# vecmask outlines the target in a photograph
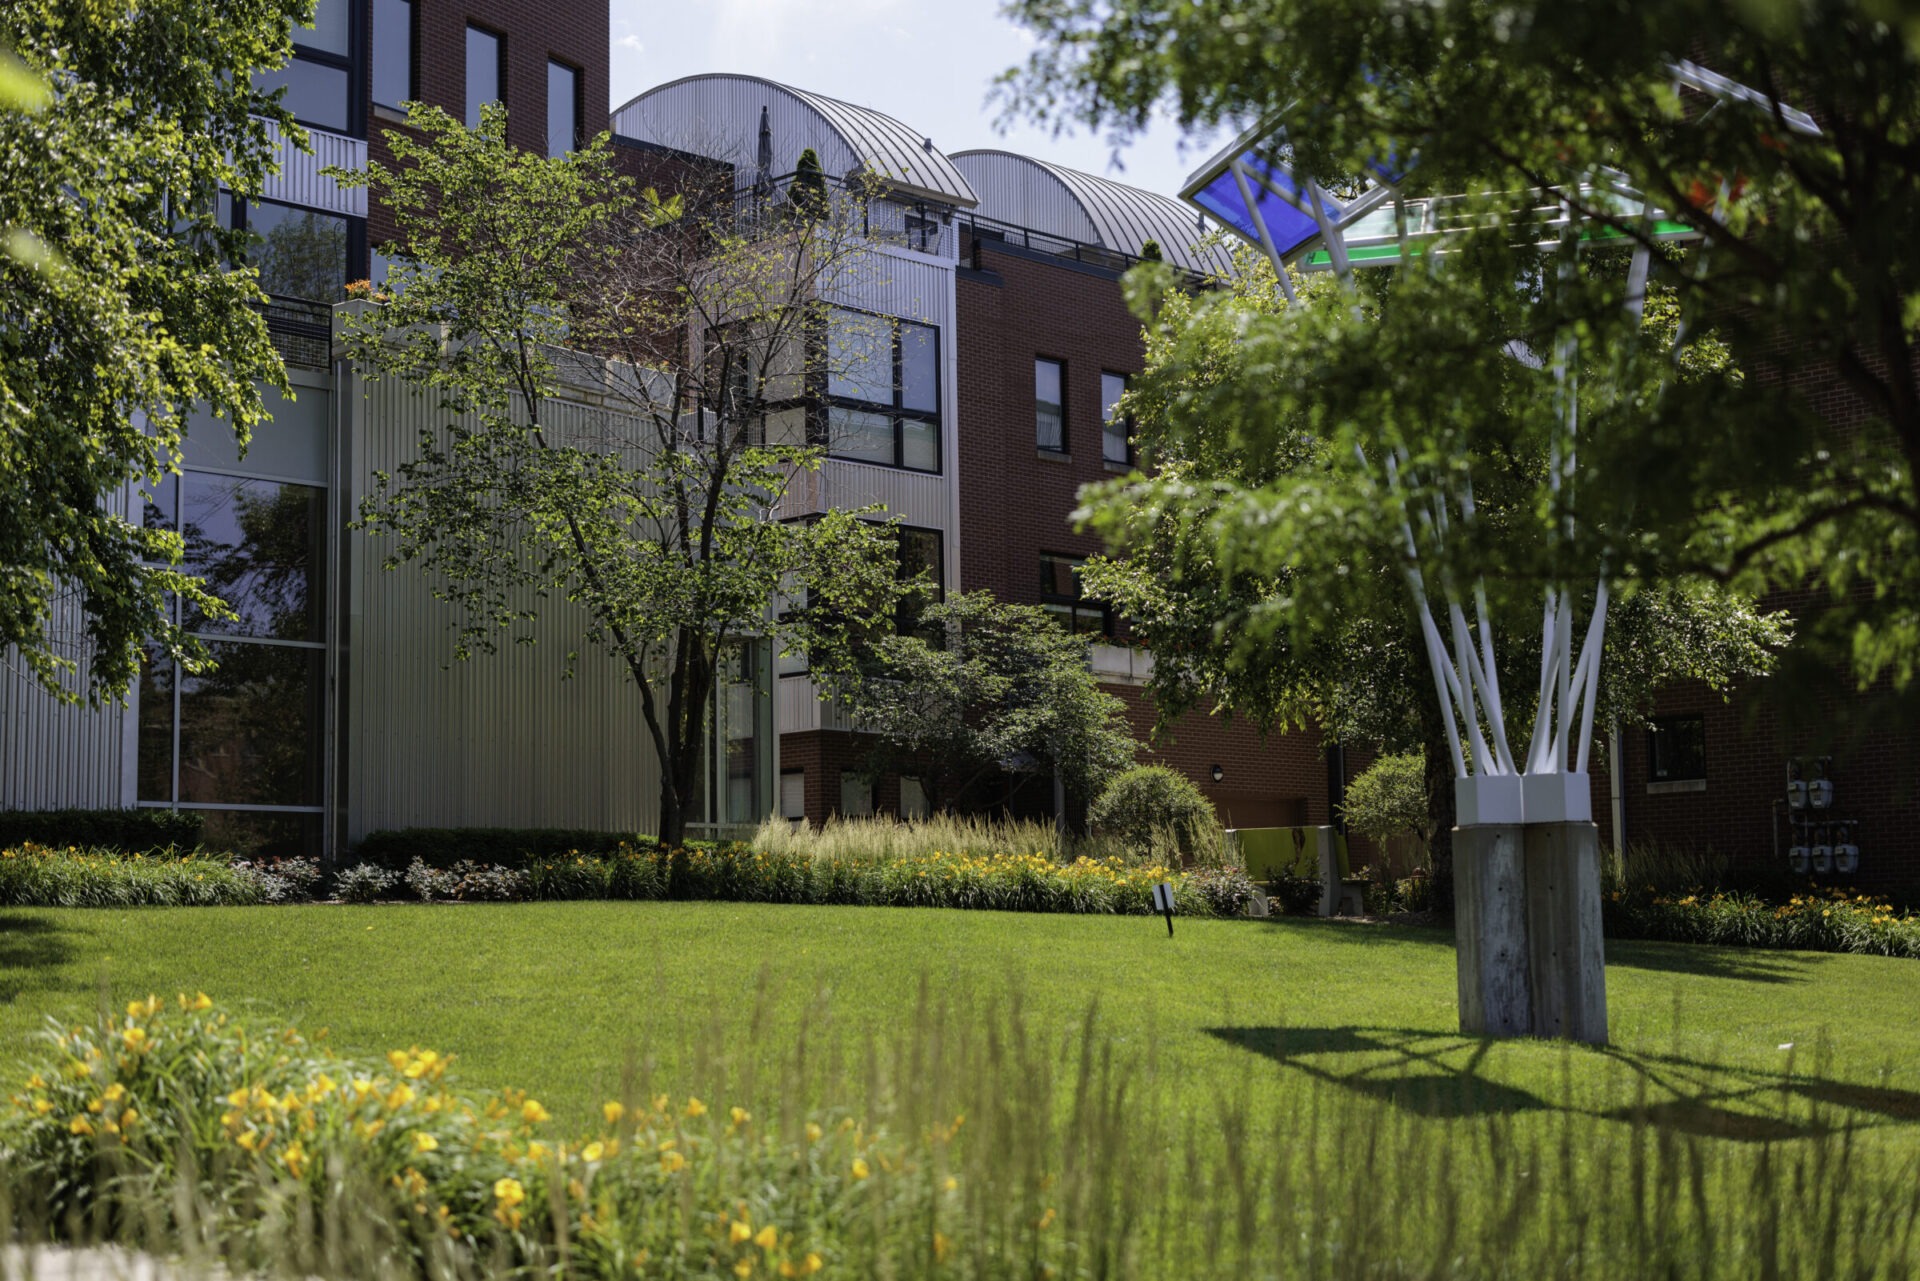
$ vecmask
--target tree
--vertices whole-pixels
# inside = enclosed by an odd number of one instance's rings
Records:
[[[1332,739],[1378,743],[1390,751],[1425,748],[1442,871],[1453,814],[1452,760],[1405,581],[1399,508],[1350,465],[1356,444],[1375,450],[1396,431],[1424,431],[1458,413],[1507,424],[1506,450],[1474,460],[1479,529],[1466,552],[1515,571],[1488,586],[1496,634],[1510,641],[1498,654],[1510,725],[1526,722],[1535,656],[1511,641],[1539,622],[1539,598],[1526,571],[1537,530],[1531,509],[1544,454],[1517,428],[1539,409],[1533,370],[1507,356],[1485,325],[1446,348],[1448,378],[1437,381],[1377,346],[1395,333],[1387,317],[1404,303],[1388,289],[1363,305],[1372,325],[1351,324],[1349,296],[1327,283],[1303,286],[1300,306],[1284,303],[1264,262],[1243,257],[1241,273],[1218,289],[1197,295],[1173,287],[1171,272],[1142,269],[1128,279],[1130,298],[1147,323],[1145,367],[1123,400],[1148,477],[1127,477],[1086,492],[1080,516],[1100,532],[1114,554],[1088,562],[1087,590],[1112,603],[1157,656],[1151,683],[1162,728],[1195,706],[1246,717],[1262,728],[1306,728]],[[1632,593],[1614,609],[1602,670],[1601,723],[1644,720],[1660,685],[1691,677],[1723,692],[1744,677],[1767,671],[1790,633],[1782,615],[1763,612],[1741,594],[1698,582],[1659,582]],[[1341,345],[1332,357],[1315,341],[1337,331]],[[1718,370],[1698,352],[1687,369]],[[1328,429],[1343,413],[1362,428]],[[1661,310],[1655,307],[1648,322],[1660,342]]]
[[[1393,837],[1411,836],[1424,863],[1433,833],[1427,768],[1420,752],[1383,754],[1349,783],[1341,813],[1352,831],[1382,847]]]
[[[1121,703],[1100,688],[1088,662],[1085,642],[1063,630],[1043,608],[999,602],[986,592],[970,592],[923,607],[916,628],[871,638],[858,666],[846,669],[832,684],[833,694],[856,724],[879,739],[874,768],[912,768],[926,780],[929,804],[938,811],[954,807],[982,782],[1005,776],[1059,780],[1070,799],[1092,798],[1113,774],[1131,764],[1135,745],[1123,726]]]
[[[312,0],[254,0],[213,10],[185,0],[77,5],[51,0],[19,0],[0,15],[8,91],[0,97],[0,295],[7,300],[0,319],[0,646],[15,646],[26,671],[63,701],[123,695],[146,639],[199,671],[206,657],[169,619],[169,596],[217,613],[219,604],[196,579],[177,570],[182,551],[177,533],[145,528],[120,498],[175,466],[190,409],[208,408],[244,441],[262,416],[262,384],[285,390],[285,376],[257,307],[264,299],[246,259],[244,237],[217,221],[214,193],[220,186],[241,196],[257,192],[272,165],[271,125],[303,138],[277,100],[253,88],[251,76],[287,61],[290,26],[310,19]],[[66,634],[76,613],[85,644]],[[75,680],[85,657],[84,689]]]
[[[1578,536],[1542,540],[1516,569],[1527,577],[1562,575],[1603,559],[1622,580],[1647,583],[1688,575],[1749,590],[1820,588],[1822,598],[1793,652],[1804,664],[1845,666],[1861,688],[1878,681],[1905,695],[1881,708],[1910,725],[1920,669],[1920,358],[1920,250],[1910,232],[1920,217],[1920,28],[1896,8],[1837,0],[1798,5],[1701,0],[1652,5],[1438,3],[1395,9],[1389,20],[1360,0],[1243,0],[1225,9],[1133,0],[1098,6],[1017,0],[1011,10],[1039,36],[1036,54],[1004,83],[1014,108],[1131,131],[1165,107],[1190,126],[1286,117],[1295,164],[1326,183],[1342,183],[1382,156],[1416,157],[1409,193],[1540,191],[1535,207],[1558,203],[1629,244],[1651,236],[1640,203],[1595,199],[1578,184],[1622,172],[1667,217],[1705,236],[1704,251],[1655,254],[1650,282],[1690,319],[1680,350],[1712,337],[1732,358],[1677,387],[1642,375],[1669,356],[1644,340],[1619,307],[1622,279],[1591,264],[1573,286],[1538,291],[1533,334],[1574,333],[1623,392],[1582,435]],[[1512,309],[1518,244],[1530,239],[1508,202],[1491,201],[1483,231],[1460,231],[1449,267],[1419,272],[1421,303],[1364,322],[1386,330],[1368,345],[1343,342],[1344,315],[1322,325],[1325,421],[1350,423],[1361,398],[1330,364],[1371,350],[1432,378],[1486,313]],[[1448,421],[1459,457],[1495,447],[1507,423],[1472,423],[1456,412]],[[1750,91],[1714,94],[1680,86],[1674,66],[1692,58]],[[1812,113],[1818,133],[1799,127],[1789,107]],[[1485,368],[1469,355],[1444,380]],[[1408,432],[1409,444],[1437,444],[1436,432]]]
[[[730,184],[634,197],[614,172],[607,136],[565,157],[541,158],[507,145],[504,109],[493,103],[472,132],[434,108],[415,106],[408,121],[418,137],[392,132],[396,168],[373,164],[362,177],[394,212],[400,231],[390,298],[348,326],[350,351],[370,369],[437,394],[445,422],[422,435],[416,459],[379,483],[361,513],[367,528],[397,540],[388,567],[415,560],[437,576],[437,593],[456,607],[456,657],[492,651],[501,632],[534,622],[540,601],[559,595],[585,610],[590,642],[627,668],[660,763],[659,835],[679,843],[696,803],[715,676],[738,644],[767,634],[776,592],[793,602],[781,630],[824,677],[849,660],[850,635],[866,619],[890,616],[897,594],[888,532],[851,511],[803,515],[787,497],[796,477],[818,467],[821,451],[808,429],[808,385],[826,375],[820,297],[861,270],[859,194],[803,217],[775,219],[739,205]],[[561,421],[551,401],[567,380],[588,383],[617,410],[581,427]]]

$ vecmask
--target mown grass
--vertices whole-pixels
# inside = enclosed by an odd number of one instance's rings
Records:
[[[1442,931],[1304,921],[1183,921],[1170,941],[1159,921],[915,910],[654,904],[0,912],[0,1056],[13,1056],[50,1012],[64,1016],[93,1008],[103,987],[115,1001],[204,989],[263,1021],[327,1027],[338,1050],[364,1056],[418,1043],[460,1055],[458,1069],[469,1087],[511,1085],[535,1092],[554,1112],[559,1133],[586,1132],[602,1100],[656,1089],[766,1114],[820,1102],[895,1121],[896,1132],[951,1109],[996,1126],[993,1169],[979,1169],[980,1185],[1035,1198],[1037,1216],[1055,1186],[1081,1198],[1086,1242],[1118,1231],[1101,1214],[1154,1218],[1121,1275],[1218,1275],[1291,1257],[1303,1274],[1345,1275],[1337,1251],[1372,1240],[1387,1262],[1383,1275],[1498,1275],[1503,1240],[1528,1243],[1512,1265],[1560,1258],[1707,1276],[1753,1264],[1778,1223],[1800,1260],[1783,1275],[1818,1275],[1824,1239],[1881,1232],[1880,1261],[1866,1275],[1905,1275],[1886,1252],[1884,1225],[1848,1216],[1872,1211],[1908,1214],[1920,1155],[1920,1032],[1910,1007],[1918,978],[1912,961],[1640,943],[1609,946],[1613,1046],[1477,1041],[1455,1033],[1453,949]],[[1305,1223],[1317,1234],[1305,1265],[1286,1242]],[[1137,1188],[1131,1204],[1088,1168]]]

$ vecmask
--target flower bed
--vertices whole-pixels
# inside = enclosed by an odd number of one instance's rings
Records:
[[[1608,936],[1705,943],[1733,946],[1797,949],[1920,958],[1920,913],[1898,911],[1885,900],[1836,889],[1794,896],[1785,904],[1772,904],[1751,893],[1700,890],[1682,895],[1662,894],[1650,887],[1614,889],[1603,901],[1604,930]]]
[[[122,907],[139,906],[197,906],[267,902],[267,885],[249,868],[218,856],[124,853],[102,849],[55,848],[29,843],[0,850],[0,906]]]
[[[782,1127],[757,1121],[747,1109],[665,1097],[608,1102],[600,1131],[570,1144],[546,1137],[547,1109],[517,1090],[467,1095],[450,1084],[447,1057],[418,1047],[393,1051],[384,1065],[342,1059],[290,1027],[250,1033],[201,995],[139,1001],[89,1027],[56,1028],[0,1117],[0,1174],[19,1229],[128,1239],[160,1250],[192,1240],[214,1241],[234,1261],[314,1271],[318,1252],[329,1248],[328,1274],[400,1258],[425,1275],[542,1274],[558,1257],[572,1276],[806,1276],[870,1247],[877,1234],[924,1228],[957,1199],[954,1179],[937,1177],[940,1150],[958,1124],[907,1151],[842,1115],[789,1116]],[[338,1233],[351,1226],[346,1246],[364,1257],[342,1261]]]

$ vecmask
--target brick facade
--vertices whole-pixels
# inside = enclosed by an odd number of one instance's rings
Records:
[[[588,140],[608,127],[610,53],[608,7],[605,0],[565,0],[532,6],[507,0],[415,0],[414,91],[420,100],[442,108],[456,119],[464,119],[466,96],[466,30],[470,23],[504,37],[504,102],[508,111],[508,140],[517,146],[544,155],[547,137],[547,67],[549,60],[562,62],[580,72],[580,131]],[[397,113],[368,106],[369,157],[390,167],[393,155],[383,135],[401,120]],[[376,203],[369,209],[368,242],[377,247],[397,232],[390,215]],[[370,22],[360,24],[370,42]],[[362,58],[370,58],[370,43]]]

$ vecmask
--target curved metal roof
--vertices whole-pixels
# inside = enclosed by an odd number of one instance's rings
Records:
[[[973,149],[954,153],[953,162],[981,194],[980,214],[1062,235],[1073,235],[1071,226],[1047,226],[1034,222],[1037,213],[1044,218],[1047,203],[1030,190],[1014,193],[993,179],[993,171],[1014,162],[1070,200],[1092,227],[1102,247],[1136,255],[1148,238],[1158,243],[1169,262],[1192,271],[1213,274],[1231,271],[1231,253],[1219,243],[1195,247],[1211,230],[1197,222],[1193,209],[1172,198],[1032,157],[994,149]]]
[[[977,203],[976,193],[952,161],[919,132],[878,111],[759,77],[726,72],[688,76],[644,91],[613,112],[616,133],[707,155],[720,142],[733,154],[713,158],[736,160],[754,155],[761,106],[773,109],[776,175],[791,172],[803,146],[814,144],[807,126],[827,130],[846,152],[840,156],[821,154],[823,166],[837,177],[859,167],[878,175],[895,191],[969,208]],[[694,138],[702,128],[718,137]]]

